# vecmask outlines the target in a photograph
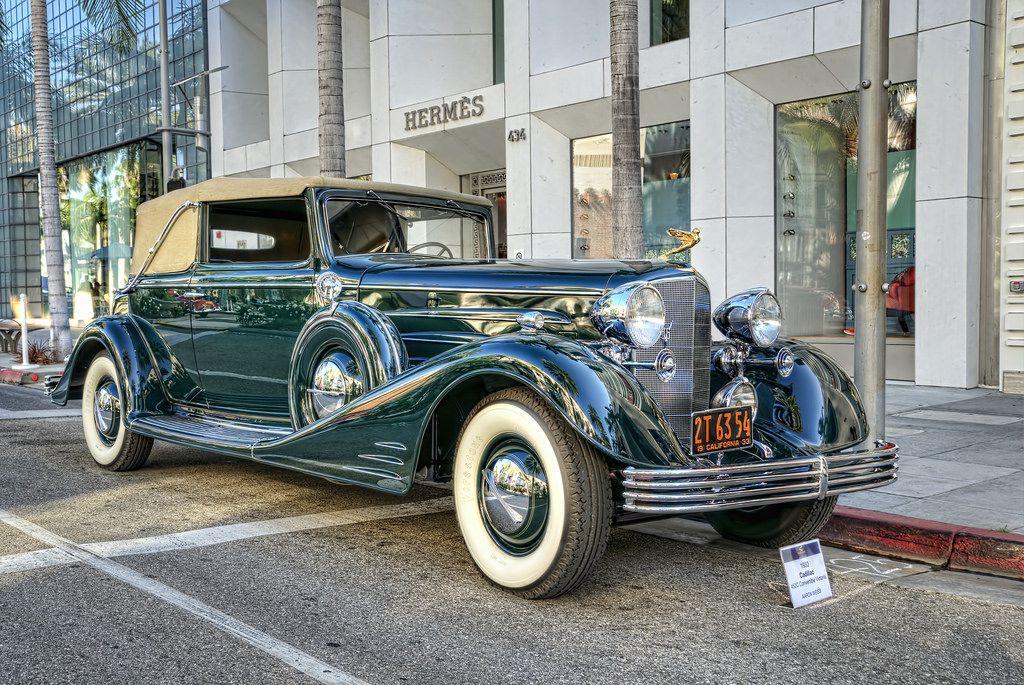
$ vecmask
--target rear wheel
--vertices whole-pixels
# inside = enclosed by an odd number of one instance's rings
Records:
[[[88,369],[83,388],[82,405],[84,434],[92,457],[99,466],[112,471],[127,471],[139,468],[146,462],[152,447],[152,439],[129,430],[124,420],[125,408],[121,396],[116,366],[107,354],[101,354],[92,360]]]
[[[552,598],[570,591],[582,582],[606,547],[612,511],[611,486],[606,464],[557,413],[533,393],[523,389],[509,389],[487,396],[472,411],[463,428],[457,444],[454,478],[456,513],[468,550],[481,573],[492,583],[527,599]]]
[[[745,509],[706,513],[705,518],[723,537],[755,546],[770,548],[782,547],[814,538],[829,520],[836,505],[838,497],[828,497],[824,499],[790,504],[781,504]]]

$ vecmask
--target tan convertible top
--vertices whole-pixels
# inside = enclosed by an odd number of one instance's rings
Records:
[[[279,179],[253,178],[217,178],[171,192],[142,204],[137,209],[131,273],[136,274],[144,262],[149,250],[157,240],[174,212],[186,202],[211,202],[300,196],[309,188],[333,188],[371,191],[444,199],[490,207],[490,201],[482,197],[440,190],[395,184],[316,176]],[[199,241],[199,211],[193,207],[182,212],[159,249],[148,269],[148,273],[172,273],[187,270],[196,259]]]

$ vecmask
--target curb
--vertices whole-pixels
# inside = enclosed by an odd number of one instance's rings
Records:
[[[19,371],[7,368],[0,368],[0,383],[4,383],[20,385],[42,382],[44,376],[37,370],[26,372]]]
[[[1024,580],[1024,535],[994,531],[850,507],[839,506],[820,535],[820,541],[833,546],[912,561],[923,562],[937,567],[995,575]]]

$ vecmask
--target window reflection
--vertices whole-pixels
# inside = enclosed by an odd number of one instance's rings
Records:
[[[854,332],[854,300],[852,292],[855,270],[857,184],[858,100],[855,92],[780,105],[776,115],[777,205],[777,250],[778,294],[786,312],[785,334],[792,336],[852,336]],[[887,275],[891,287],[886,303],[888,336],[913,336],[914,296],[916,129],[916,82],[893,85],[889,91],[888,153],[887,160]]]
[[[641,128],[641,146],[643,158],[643,179],[642,186],[644,238],[647,258],[689,261],[689,253],[668,254],[680,245],[678,240],[667,233],[669,229],[690,229],[690,181],[689,122],[675,122]],[[605,134],[572,141],[574,258],[613,258],[612,231],[612,135]]]
[[[58,183],[65,264],[65,281],[69,294],[72,320],[87,321],[109,312],[113,291],[126,283],[131,261],[135,212],[138,205],[158,190],[158,157],[154,148],[146,148],[141,145],[132,145],[84,158],[58,167]],[[41,248],[40,264],[44,294],[47,287],[46,270],[43,253]]]

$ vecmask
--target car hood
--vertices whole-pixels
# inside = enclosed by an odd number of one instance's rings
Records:
[[[447,291],[496,292],[532,294],[598,296],[608,289],[633,280],[651,280],[694,272],[689,267],[661,262],[612,260],[457,260],[411,255],[382,255],[372,258],[361,280],[361,287],[371,289],[391,287],[403,289],[418,289],[442,292]]]

